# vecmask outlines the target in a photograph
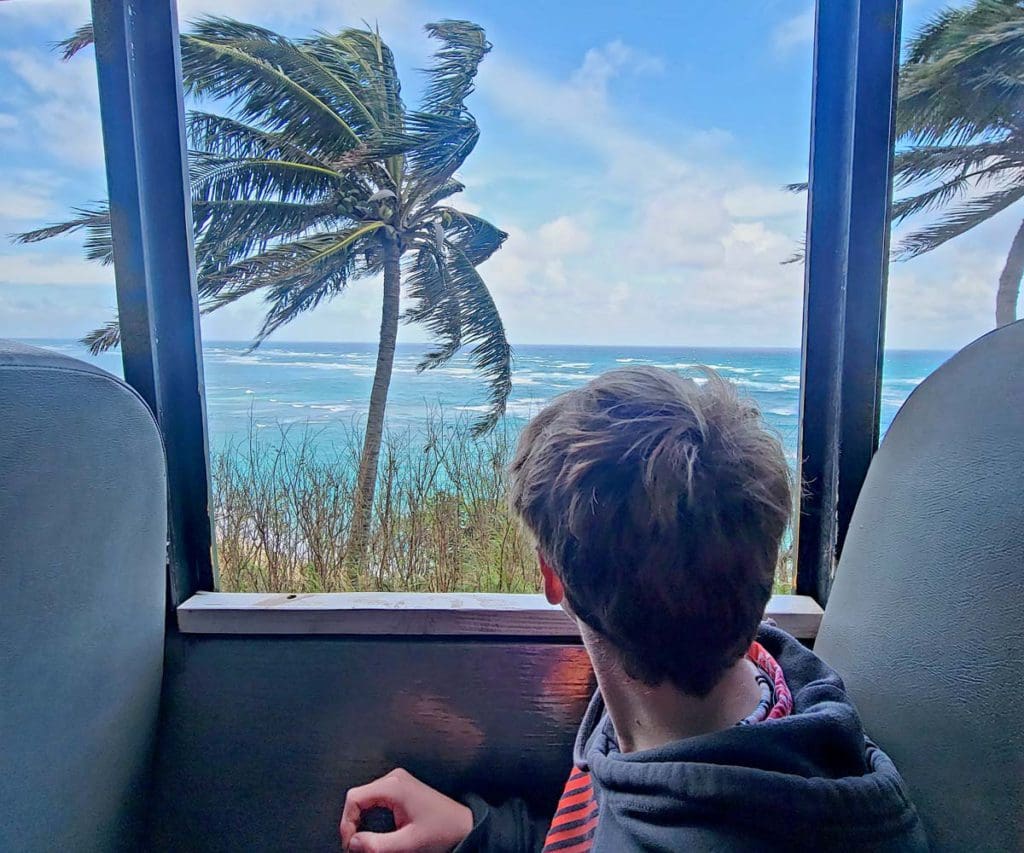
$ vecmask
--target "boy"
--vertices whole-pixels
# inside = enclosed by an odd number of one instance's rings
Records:
[[[355,853],[397,853],[401,851],[542,851],[553,853],[701,850],[926,850],[921,824],[892,762],[867,739],[837,675],[794,639],[770,625],[759,625],[770,594],[779,548],[792,508],[789,470],[781,447],[750,403],[738,398],[733,387],[709,371],[704,385],[653,367],[612,371],[553,401],[524,429],[511,469],[511,506],[535,538],[546,598],[576,619],[599,685],[576,738],[573,769],[553,819],[533,821],[518,800],[495,809],[472,795],[459,804],[399,770],[347,794],[340,829],[344,848]],[[361,812],[382,804],[394,812],[397,830],[389,833],[356,832]]]

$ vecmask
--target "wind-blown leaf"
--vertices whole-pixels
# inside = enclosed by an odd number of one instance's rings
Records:
[[[304,279],[316,272],[333,274],[343,268],[346,281],[352,271],[353,255],[362,248],[358,242],[386,226],[380,222],[371,222],[340,232],[319,234],[272,247],[263,253],[245,258],[212,274],[203,276],[199,282],[200,297],[222,297],[223,304],[262,289],[286,285],[293,280]]]
[[[459,20],[446,20],[426,26],[427,33],[432,37],[441,41],[442,45],[435,53],[433,65],[427,70],[428,83],[424,97],[423,108],[426,112],[455,117],[461,116],[465,109],[465,100],[473,91],[475,77],[481,62],[492,47],[486,38],[483,28],[471,22]]]
[[[489,258],[502,246],[508,235],[487,221],[474,215],[461,212],[453,208],[439,208],[450,224],[446,225],[447,238],[462,251],[474,266],[478,266]]]
[[[245,159],[209,155],[202,152],[192,152],[190,156],[192,190],[196,199],[205,201],[214,200],[230,200],[236,198],[322,203],[335,193],[352,188],[345,185],[354,181],[359,185],[356,176],[339,174],[332,170],[293,161]]]
[[[193,204],[193,219],[195,230],[197,260],[207,274],[256,252],[264,252],[272,242],[293,239],[315,229],[334,230],[349,218],[340,212],[339,204],[329,201],[321,205],[261,200],[237,199],[216,201],[198,201]]]
[[[904,259],[911,258],[932,250],[984,222],[1024,197],[1024,184],[1017,185],[997,191],[967,202],[949,212],[938,222],[921,229],[904,238],[897,250],[897,257]]]
[[[73,233],[82,229],[86,229],[86,239],[84,244],[87,260],[95,260],[107,265],[113,262],[113,253],[109,210],[107,204],[99,204],[89,208],[72,208],[75,215],[72,219],[31,231],[13,235],[15,243],[25,244],[37,242],[63,234]]]
[[[965,143],[980,135],[996,132],[1013,132],[1019,128],[1024,79],[1019,70],[1024,51],[1024,7],[1016,0],[977,0],[968,6],[939,13],[911,42],[900,75],[900,96],[897,124],[898,135],[909,142],[927,145]]]
[[[260,160],[285,160],[330,170],[331,164],[310,154],[307,150],[296,144],[286,134],[267,131],[229,117],[203,111],[193,110],[188,113],[186,120],[186,131],[190,146],[195,150],[205,154],[225,158]]]
[[[894,174],[896,186],[904,187],[922,180],[933,180],[952,173],[957,173],[959,177],[981,177],[994,174],[1003,169],[1018,169],[1024,166],[1024,151],[1011,140],[1001,140],[993,142],[980,142],[972,144],[951,146],[919,146],[899,151],[894,158]]]
[[[462,346],[462,325],[459,295],[451,280],[442,250],[428,242],[419,248],[407,276],[407,295],[416,302],[406,313],[404,318],[407,323],[418,323],[427,328],[435,337],[435,343],[432,349],[426,353],[416,369],[421,371],[441,366],[453,357]]]
[[[196,23],[191,33],[182,38],[182,72],[185,91],[194,96],[229,100],[232,111],[248,123],[256,123],[270,131],[283,133],[315,156],[337,157],[361,143],[361,134],[349,123],[356,106],[349,100],[332,99],[324,89],[325,79],[296,43],[269,30],[223,18],[205,18]]]
[[[87,346],[92,355],[96,355],[120,345],[120,327],[118,319],[113,319],[97,329],[92,331],[81,339],[81,343]]]
[[[470,363],[488,380],[491,410],[476,422],[474,429],[478,434],[491,430],[505,412],[507,401],[512,389],[512,353],[498,309],[485,283],[466,255],[456,246],[446,240],[448,268],[450,279],[458,295],[462,330],[462,342],[475,344],[469,352]]]
[[[55,47],[61,55],[61,58],[66,61],[71,59],[81,50],[94,43],[94,35],[92,23],[88,23],[80,27],[69,37],[56,43]]]

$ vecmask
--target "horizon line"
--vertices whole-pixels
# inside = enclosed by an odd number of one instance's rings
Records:
[[[770,350],[791,351],[802,351],[802,346],[794,345],[682,344],[646,344],[624,343],[602,344],[545,342],[546,343],[531,343],[511,344],[513,351],[519,347],[544,347],[606,349],[626,348],[637,349],[661,349],[672,350],[689,349],[698,350],[703,349],[760,351]],[[254,349],[258,350],[265,345],[318,345],[323,344],[339,346],[346,345],[377,346],[377,341],[337,340],[318,339],[320,340],[286,340],[264,341]],[[895,352],[916,352],[955,353],[964,347],[888,347],[885,349]],[[29,342],[34,341],[56,341],[80,344],[79,338],[44,337],[13,337],[9,340]],[[252,343],[251,339],[211,338],[202,340],[202,344],[235,344],[248,345]],[[399,341],[397,346],[431,346],[431,342],[421,342]],[[119,351],[119,346],[109,351]]]

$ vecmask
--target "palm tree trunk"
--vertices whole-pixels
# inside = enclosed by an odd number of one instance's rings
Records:
[[[388,236],[384,245],[384,277],[382,314],[377,359],[356,488],[355,500],[345,558],[350,584],[355,585],[363,568],[369,538],[379,458],[383,434],[386,406],[396,347],[399,313],[400,289],[400,249],[394,239]]]
[[[999,328],[1016,320],[1016,309],[1019,296],[1021,280],[1024,273],[1024,223],[1023,221],[1014,238],[1003,270],[1000,276],[996,300],[996,324]]]

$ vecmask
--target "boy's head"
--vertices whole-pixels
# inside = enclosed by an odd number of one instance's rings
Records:
[[[572,612],[618,651],[627,675],[654,686],[668,679],[687,694],[705,695],[750,646],[770,595],[780,543],[791,513],[790,474],[779,440],[767,430],[754,404],[739,398],[732,386],[710,371],[704,385],[654,367],[614,370],[554,400],[524,429],[511,468],[511,504],[536,539],[542,559],[560,579]]]

